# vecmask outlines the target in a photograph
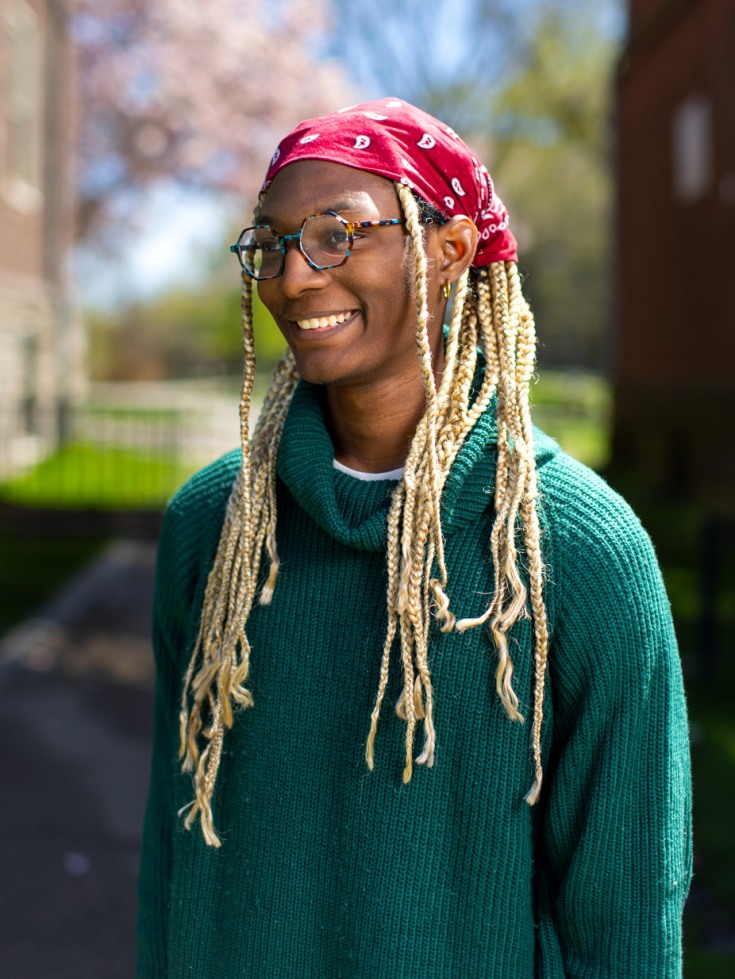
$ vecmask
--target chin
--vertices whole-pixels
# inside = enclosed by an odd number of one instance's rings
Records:
[[[339,383],[343,374],[333,365],[318,362],[317,358],[311,357],[300,357],[294,350],[295,358],[295,363],[301,377],[306,381],[312,384],[319,385],[325,385]]]

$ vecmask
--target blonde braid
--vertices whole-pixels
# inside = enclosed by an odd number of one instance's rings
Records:
[[[527,802],[533,806],[539,797],[542,781],[541,739],[544,687],[548,650],[548,627],[546,610],[543,598],[544,570],[540,545],[540,530],[537,506],[537,472],[532,466],[529,470],[526,491],[522,506],[522,518],[524,530],[524,545],[529,581],[529,587],[534,628],[535,652],[534,708],[533,717],[533,751],[535,771],[535,782],[526,797]],[[511,291],[518,299],[520,323],[518,350],[519,388],[526,396],[519,400],[519,411],[522,428],[527,444],[531,445],[532,429],[528,392],[535,365],[535,327],[530,310],[522,295],[517,267],[513,265],[508,272]]]
[[[418,451],[409,453],[404,480],[411,490],[404,505],[402,551],[404,560],[399,591],[399,611],[401,615],[401,641],[404,670],[404,689],[397,709],[406,716],[406,759],[403,776],[404,783],[411,779],[414,730],[417,718],[423,719],[425,743],[420,760],[431,767],[434,755],[433,699],[428,664],[428,605],[421,600],[422,590],[427,586],[432,564],[427,565],[425,553],[429,534],[442,580],[447,581],[439,505],[441,486],[437,448],[437,426],[439,410],[429,336],[429,319],[427,293],[427,263],[421,222],[416,199],[406,186],[397,184],[397,192],[403,209],[412,247],[417,315],[416,333],[420,368],[426,399],[426,411],[414,440]],[[446,618],[448,612],[448,599],[442,594],[438,606]],[[427,484],[432,490],[426,495]]]
[[[411,240],[414,263],[417,315],[417,340],[421,373],[426,397],[426,412],[423,420],[426,426],[420,457],[422,466],[426,467],[426,473],[420,481],[423,488],[429,480],[429,494],[421,492],[420,521],[430,520],[432,528],[432,540],[440,577],[432,581],[432,590],[436,598],[437,617],[445,631],[451,630],[455,621],[448,611],[449,601],[443,589],[447,580],[443,537],[440,520],[440,499],[444,481],[440,474],[437,444],[437,429],[441,413],[431,354],[428,325],[427,286],[427,264],[422,227],[416,198],[405,185],[396,184]],[[404,514],[404,535],[409,535],[414,545],[407,550],[414,555],[416,569],[424,567],[425,531],[415,526],[414,513],[410,511]],[[449,363],[445,364],[442,390],[444,397],[450,385],[448,378],[455,369],[457,351],[453,343],[448,351]],[[414,568],[408,562],[404,573],[409,576]],[[419,579],[414,582],[414,588],[419,587]],[[423,644],[419,644],[419,650],[423,651]]]
[[[462,620],[456,624],[459,632],[483,624],[490,619],[492,632],[499,658],[496,679],[497,692],[510,719],[523,720],[518,708],[518,700],[512,686],[512,662],[508,651],[507,632],[525,612],[526,593],[519,572],[515,540],[517,516],[525,484],[525,472],[529,462],[525,444],[519,434],[516,365],[516,345],[518,328],[517,303],[510,300],[507,270],[503,263],[495,263],[478,281],[478,313],[489,358],[488,368],[493,360],[497,360],[497,378],[498,457],[495,496],[496,516],[491,535],[491,548],[494,570],[494,593],[492,602],[485,612],[477,618]]]
[[[543,694],[548,648],[548,626],[543,594],[543,566],[537,505],[537,485],[529,404],[529,386],[535,362],[535,328],[530,310],[522,294],[516,263],[506,263],[482,272],[478,284],[478,295],[482,296],[481,282],[489,276],[492,283],[492,311],[489,316],[484,300],[480,300],[480,319],[487,363],[486,372],[498,376],[498,465],[496,483],[496,517],[491,538],[491,548],[495,570],[495,595],[490,607],[477,619],[460,621],[456,627],[461,631],[492,618],[492,631],[499,652],[498,693],[509,717],[521,720],[516,697],[512,690],[510,660],[507,654],[506,632],[525,612],[525,589],[519,579],[515,541],[516,519],[519,512],[523,529],[523,543],[529,579],[531,610],[534,626],[533,750],[535,781],[525,800],[533,806],[539,796],[542,782],[541,735],[543,716]],[[507,319],[503,309],[507,300]],[[511,455],[518,457],[515,466]]]
[[[275,539],[276,506],[275,502],[276,460],[283,424],[298,377],[290,352],[279,364],[251,441],[249,433],[249,420],[255,365],[252,324],[252,281],[244,272],[241,304],[244,353],[244,377],[240,405],[241,465],[230,496],[216,556],[207,581],[198,635],[184,681],[180,717],[180,754],[183,770],[193,772],[194,800],[181,811],[188,810],[184,825],[189,829],[199,816],[205,841],[216,847],[221,842],[213,826],[212,798],[220,763],[224,733],[234,722],[233,707],[252,707],[252,694],[245,686],[249,671],[250,647],[245,627],[253,603],[264,545],[270,559],[270,572],[259,601],[267,603],[273,590],[278,567]],[[204,728],[203,709],[206,702],[208,723]],[[199,737],[207,743],[203,750],[199,750]]]
[[[391,649],[399,633],[404,685],[395,710],[406,722],[404,783],[412,779],[414,734],[419,721],[424,725],[424,746],[415,763],[433,765],[436,741],[428,651],[431,614],[443,631],[462,631],[489,622],[499,659],[496,675],[497,692],[510,719],[523,720],[513,686],[507,633],[530,610],[534,623],[533,752],[535,780],[525,800],[534,805],[541,790],[541,735],[548,638],[528,388],[534,365],[535,336],[533,318],[523,297],[515,263],[496,263],[458,281],[445,348],[443,374],[437,390],[429,340],[426,255],[418,207],[408,187],[396,185],[412,247],[417,317],[417,349],[427,408],[411,441],[403,478],[394,490],[387,522],[387,629],[381,657],[378,686],[365,751],[366,763],[372,771],[378,722],[389,679]],[[221,845],[213,825],[211,805],[225,731],[233,724],[233,707],[252,705],[252,696],[246,688],[250,651],[245,629],[264,551],[270,562],[269,574],[258,601],[269,603],[279,570],[276,546],[276,458],[282,429],[298,376],[290,353],[279,364],[251,440],[247,431],[253,377],[251,283],[244,274],[242,307],[245,350],[245,376],[240,412],[243,461],[229,500],[217,554],[208,580],[198,638],[185,679],[180,720],[182,769],[194,772],[194,797],[185,821],[188,829],[199,815],[206,843]],[[479,617],[456,621],[450,609],[440,516],[441,496],[454,460],[479,417],[488,409],[496,396],[498,447],[494,522],[490,540],[495,597]],[[516,536],[520,522],[529,582],[528,593],[521,577]],[[471,393],[477,370],[478,346],[484,348],[485,368],[480,389],[473,401]]]

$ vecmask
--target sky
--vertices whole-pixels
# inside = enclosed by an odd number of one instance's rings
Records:
[[[107,309],[131,300],[145,301],[168,287],[185,283],[197,283],[205,279],[215,252],[226,247],[226,230],[232,222],[225,203],[213,196],[170,187],[153,191],[139,230],[123,248],[119,256],[79,250],[75,263],[75,276],[80,301],[85,308]],[[237,262],[233,256],[233,278],[238,276]]]

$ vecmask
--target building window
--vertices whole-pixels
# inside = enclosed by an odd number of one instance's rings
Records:
[[[0,173],[2,193],[8,204],[22,211],[32,212],[40,207],[42,199],[42,147],[44,91],[42,37],[37,15],[25,0],[4,0],[0,14],[0,62],[2,74],[0,78],[0,110],[2,114],[0,140]]]
[[[672,131],[673,141],[673,183],[675,196],[682,201],[689,202],[702,198],[710,188],[712,177],[712,116],[710,99],[701,95],[691,95],[674,110]]]

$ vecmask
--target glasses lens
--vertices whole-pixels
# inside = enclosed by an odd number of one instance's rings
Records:
[[[280,242],[268,226],[259,226],[247,229],[242,235],[239,241],[241,252],[242,262],[247,271],[255,278],[266,278],[278,275],[280,271],[282,259],[282,250]]]
[[[350,239],[345,226],[337,217],[327,214],[311,216],[303,226],[301,238],[301,247],[307,258],[316,266],[320,268],[329,268],[342,264],[350,252]]]

